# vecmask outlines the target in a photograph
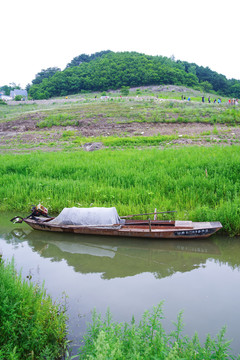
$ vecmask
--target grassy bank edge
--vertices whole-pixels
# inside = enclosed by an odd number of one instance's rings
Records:
[[[13,259],[11,262],[3,261],[0,257],[0,296],[1,300],[0,305],[0,359],[22,360],[27,359],[45,359],[49,360],[56,359],[61,359],[64,355],[67,348],[67,326],[66,324],[67,318],[64,305],[54,302],[46,292],[43,286],[40,286],[22,278],[21,273],[17,275]]]

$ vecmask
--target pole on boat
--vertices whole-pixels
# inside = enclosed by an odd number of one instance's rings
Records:
[[[149,230],[151,233],[151,219],[150,218],[148,219],[149,225]]]
[[[154,220],[157,220],[157,208],[155,208],[154,213]]]
[[[169,213],[174,213],[178,211],[164,211],[162,212],[155,212],[149,213],[135,214],[124,216],[120,216],[120,218],[125,219],[125,218],[129,218],[137,216],[150,215],[162,214]]]

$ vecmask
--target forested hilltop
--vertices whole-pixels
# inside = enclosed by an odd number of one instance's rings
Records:
[[[37,74],[29,89],[29,95],[34,99],[44,99],[57,96],[64,96],[86,91],[104,91],[118,89],[126,86],[133,87],[164,84],[167,85],[183,85],[204,91],[214,91],[220,95],[240,98],[240,81],[233,79],[229,80],[224,76],[206,67],[199,66],[195,64],[160,56],[151,56],[134,52],[119,52],[115,53],[108,50],[89,55],[83,54],[75,57],[62,72],[59,68],[51,68],[44,70]]]

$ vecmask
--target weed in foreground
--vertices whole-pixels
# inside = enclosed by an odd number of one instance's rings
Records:
[[[223,328],[215,338],[211,338],[209,334],[202,345],[196,332],[192,339],[187,336],[183,336],[183,330],[184,326],[183,321],[182,312],[179,313],[177,320],[174,324],[175,329],[168,335],[161,324],[163,319],[162,302],[158,306],[153,307],[152,311],[146,311],[143,315],[141,320],[138,325],[133,318],[131,323],[115,323],[112,319],[109,309],[104,319],[94,311],[92,318],[92,323],[88,325],[88,331],[84,338],[84,345],[79,350],[79,354],[71,358],[74,359],[98,359],[125,360],[129,359],[154,360],[184,360],[205,360],[216,359],[220,360],[227,359],[237,359],[230,352],[230,342],[225,339],[226,328]]]
[[[4,264],[3,260],[0,264],[0,330],[0,359],[24,360],[25,359],[60,359],[65,351],[67,342],[66,339],[66,319],[65,309],[61,306],[52,302],[51,296],[46,295],[44,288],[22,279],[21,275],[17,275],[13,262]]]

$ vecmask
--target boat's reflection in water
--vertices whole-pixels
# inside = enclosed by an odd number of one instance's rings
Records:
[[[204,263],[210,257],[217,258],[220,253],[219,248],[212,239],[190,240],[160,240],[111,237],[67,234],[55,233],[49,233],[32,230],[23,230],[20,228],[15,228],[11,233],[13,241],[27,241],[31,248],[39,253],[41,257],[53,259],[51,261],[59,261],[63,259],[77,272],[84,273],[102,273],[102,277],[108,279],[116,277],[123,277],[135,275],[144,272],[151,272],[158,278],[168,276],[177,271],[184,272],[194,269]]]

